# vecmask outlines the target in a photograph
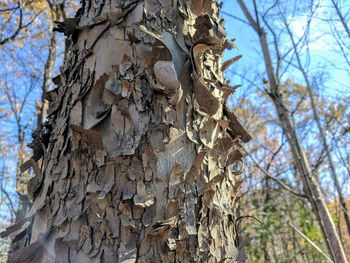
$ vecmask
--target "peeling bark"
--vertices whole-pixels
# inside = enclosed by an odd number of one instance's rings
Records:
[[[242,179],[238,176],[242,170],[241,141],[247,141],[251,138],[239,124],[233,113],[225,109],[225,103],[230,90],[224,80],[221,68],[221,59],[224,49],[230,47],[230,42],[226,41],[218,5],[214,0],[198,1],[99,1],[84,1],[76,16],[58,28],[71,38],[73,43],[59,77],[54,79],[58,87],[49,94],[50,104],[48,119],[32,144],[36,161],[43,157],[43,168],[36,177],[32,194],[34,202],[26,218],[33,218],[31,228],[28,232],[28,246],[12,257],[12,262],[25,255],[29,262],[242,262],[246,259],[242,249],[251,239],[242,239],[239,226],[243,217],[238,217],[237,196]]]

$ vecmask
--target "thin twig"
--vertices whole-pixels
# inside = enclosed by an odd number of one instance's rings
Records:
[[[328,262],[334,263],[334,261],[333,261],[328,257],[326,253],[325,253],[310,239],[296,227],[291,223],[289,223],[290,228],[291,227],[300,235],[307,241],[322,255],[328,260]]]
[[[301,198],[308,198],[308,196],[304,194],[296,192],[296,191],[292,189],[293,188],[287,185],[287,184],[283,182],[279,179],[274,176],[273,176],[265,169],[259,165],[259,164],[252,155],[250,155],[244,148],[244,150],[246,153],[251,159],[259,170],[262,172],[269,178],[276,182],[282,187],[289,192]]]

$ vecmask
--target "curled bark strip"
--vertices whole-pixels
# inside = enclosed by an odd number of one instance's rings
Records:
[[[167,32],[162,32],[161,36],[148,30],[144,25],[140,25],[140,29],[147,34],[163,43],[164,45],[170,52],[171,53],[175,68],[175,69],[179,78],[186,58],[186,57],[184,53],[176,41],[176,40],[173,35]]]
[[[0,235],[1,238],[10,237],[11,237],[17,233],[21,231],[27,227],[27,224],[29,220],[29,218],[24,218],[20,220],[15,224],[7,228],[6,229],[6,230],[1,232]]]
[[[47,253],[45,246],[46,241],[49,239],[50,234],[46,234],[37,241],[33,243],[28,246],[21,249],[12,254],[9,255],[8,263],[16,263],[20,262],[25,263],[30,263],[37,262],[43,254]]]
[[[221,106],[218,99],[211,93],[201,79],[197,76],[195,72],[193,72],[194,86],[194,95],[195,101],[198,105],[198,110],[210,116],[214,116],[218,111]]]
[[[226,61],[222,64],[221,71],[223,72],[230,66],[236,62],[240,59],[241,59],[242,55],[239,55]]]
[[[239,122],[237,118],[233,112],[231,112],[225,105],[225,109],[224,111],[226,115],[230,121],[229,127],[230,129],[229,133],[235,138],[238,137],[240,137],[243,142],[247,142],[251,140],[251,137]]]

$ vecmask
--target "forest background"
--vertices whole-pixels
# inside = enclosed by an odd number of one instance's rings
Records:
[[[280,121],[274,105],[275,99],[270,90],[273,80],[277,82],[277,93],[292,122],[292,127],[311,167],[313,174],[320,186],[346,254],[350,256],[350,227],[349,220],[350,198],[350,32],[349,28],[350,2],[343,0],[282,0],[278,1],[224,0],[222,4],[222,13],[229,39],[236,39],[237,48],[226,53],[225,59],[233,58],[239,61],[226,71],[226,77],[236,89],[229,102],[241,122],[253,138],[246,146],[244,181],[240,198],[241,214],[252,217],[244,222],[245,231],[256,237],[247,250],[249,262],[328,262],[327,246],[312,209],[300,175],[296,167],[287,133]],[[79,5],[79,1],[29,0],[6,0],[0,2],[0,196],[0,230],[13,224],[30,201],[25,190],[33,172],[21,174],[20,167],[29,156],[30,150],[27,145],[38,122],[45,120],[45,92],[55,88],[52,78],[57,75],[65,54],[65,46],[69,44],[61,33],[54,30],[56,21],[62,21],[73,16]],[[10,239],[0,239],[0,262],[6,258]],[[269,50],[270,60],[265,54]]]

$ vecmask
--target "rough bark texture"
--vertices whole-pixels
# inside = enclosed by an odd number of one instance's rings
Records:
[[[225,262],[244,261],[243,246],[250,240],[240,237],[239,225],[243,218],[237,215],[237,195],[241,180],[239,176],[243,167],[240,143],[251,138],[240,125],[232,112],[226,108],[225,102],[232,89],[224,83],[222,68],[221,61],[224,48],[230,48],[232,43],[226,40],[222,22],[218,14],[220,6],[213,0],[194,1],[177,0],[157,1],[153,0],[137,1],[128,0],[100,1],[82,1],[82,7],[74,18],[58,24],[58,28],[72,39],[72,46],[59,76],[53,80],[59,86],[46,97],[50,100],[49,119],[34,135],[33,158],[25,165],[33,167],[36,173],[29,186],[35,202],[25,218],[33,218],[27,246],[10,257],[10,262]],[[35,163],[43,157],[42,171]]]
[[[16,190],[18,197],[18,203],[16,213],[16,222],[18,222],[24,218],[29,209],[31,205],[31,201],[28,196],[27,191],[27,185],[31,175],[27,172],[21,172],[21,167],[25,161],[25,146],[26,144],[24,136],[26,133],[27,127],[22,129],[21,123],[17,121],[18,127],[18,141],[19,147],[17,157],[18,155],[16,174]],[[48,50],[48,56],[45,64],[43,77],[42,90],[42,95],[41,99],[37,104],[37,123],[41,123],[45,121],[48,108],[48,101],[45,100],[45,93],[49,91],[51,80],[50,76],[52,74],[56,58],[57,32],[51,32],[52,34],[50,38]],[[54,29],[53,28],[53,21],[55,21],[61,17],[59,6],[52,4],[48,1],[50,7],[52,24],[50,26],[50,30]],[[25,240],[24,239],[11,244],[10,248],[9,253],[12,253],[25,245]]]

